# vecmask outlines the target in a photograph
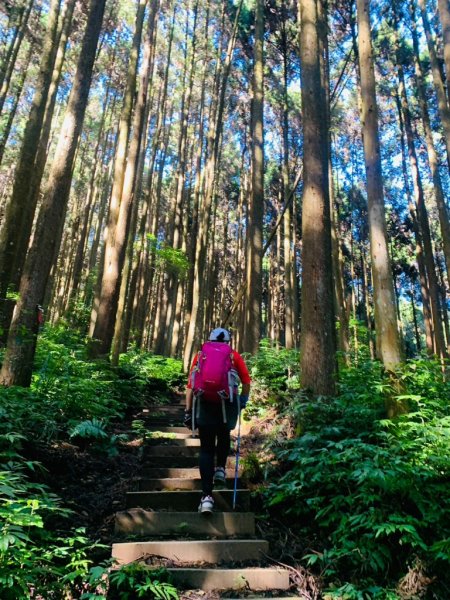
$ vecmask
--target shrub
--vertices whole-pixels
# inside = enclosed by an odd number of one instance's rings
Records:
[[[272,392],[278,393],[290,389],[299,389],[300,385],[299,378],[299,352],[296,350],[287,350],[283,348],[278,348],[271,344],[270,340],[266,339],[261,342],[259,351],[256,355],[246,357],[247,362],[253,381],[257,387],[262,387],[268,389]]]
[[[448,480],[450,473],[450,436],[449,383],[443,381],[439,364],[431,362],[414,361],[407,364],[399,374],[405,385],[403,396],[407,396],[413,407],[412,412],[392,421],[384,419],[383,395],[386,388],[379,365],[372,362],[342,373],[340,397],[308,401],[301,393],[294,396],[286,411],[302,434],[281,444],[279,438],[271,447],[279,464],[277,473],[272,474],[272,482],[263,492],[268,507],[295,520],[306,538],[316,540],[317,548],[302,557],[310,565],[317,564],[326,578],[352,583],[384,585],[406,573],[411,557],[418,557],[435,573],[442,572],[450,561],[450,497],[448,493]]]
[[[2,600],[23,600],[29,597],[33,589],[33,597],[45,597],[46,599],[66,597],[67,591],[79,589],[87,578],[91,562],[88,557],[92,550],[101,546],[88,540],[83,529],[77,529],[61,534],[48,528],[46,523],[49,516],[55,514],[63,518],[69,516],[70,511],[61,507],[59,498],[49,492],[46,486],[32,483],[27,474],[37,467],[36,463],[23,463],[17,455],[15,461],[9,461],[0,473],[0,586]]]
[[[164,357],[150,353],[133,350],[120,356],[120,367],[128,376],[137,381],[150,392],[154,392],[151,396],[155,396],[155,392],[164,392],[176,387],[184,382],[185,377],[183,373],[182,362],[178,359]]]

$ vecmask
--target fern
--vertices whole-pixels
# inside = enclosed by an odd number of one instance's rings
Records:
[[[105,430],[103,422],[99,419],[93,418],[93,419],[84,421],[75,426],[69,433],[70,438],[78,437],[91,439],[100,440],[108,438],[108,434]]]

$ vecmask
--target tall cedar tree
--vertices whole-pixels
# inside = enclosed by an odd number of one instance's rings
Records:
[[[361,93],[361,114],[367,186],[369,230],[372,267],[376,340],[377,353],[387,370],[393,370],[401,362],[401,351],[399,334],[397,326],[396,300],[394,292],[391,264],[388,247],[380,150],[378,123],[378,111],[370,27],[369,0],[357,0],[358,46]]]
[[[329,207],[328,144],[327,112],[325,94],[321,81],[322,66],[319,15],[322,10],[319,6],[320,0],[300,0],[300,18],[301,22],[300,45],[302,94],[304,175],[302,226],[303,246],[302,260],[301,357],[302,386],[316,394],[333,394],[335,389],[334,374],[335,356],[335,348],[331,246],[331,228]]]
[[[262,274],[263,242],[264,190],[264,125],[263,121],[264,93],[264,0],[256,0],[255,15],[254,61],[252,87],[251,132],[251,151],[252,161],[251,165],[252,183],[248,220],[247,291],[245,302],[245,324],[243,334],[243,347],[245,351],[255,353],[258,349],[261,332],[262,290],[263,278]]]
[[[136,100],[133,122],[133,132],[131,138],[119,212],[118,227],[123,237],[120,241],[116,235],[116,246],[121,245],[119,253],[119,267],[121,271],[125,261],[127,238],[135,235],[134,229],[129,226],[132,220],[131,209],[137,217],[138,198],[136,194],[137,179],[141,177],[138,167],[140,162],[143,169],[143,163],[140,159],[143,140],[143,132],[146,119],[148,90],[152,63],[155,20],[159,6],[159,0],[154,0],[151,5],[148,17],[148,24],[144,42],[144,47],[140,78],[140,85]],[[111,355],[112,363],[117,365],[121,348],[122,328],[124,321],[123,317],[125,300],[124,295],[121,294],[115,321],[115,327]],[[116,285],[126,290],[127,284],[126,275],[127,267],[122,275],[122,281],[118,280]],[[131,239],[131,244],[135,240]]]
[[[9,326],[14,302],[8,298],[8,291],[17,292],[30,238],[36,205],[33,190],[33,180],[34,166],[39,147],[40,137],[53,70],[57,47],[55,43],[58,29],[58,18],[60,10],[60,0],[52,0],[50,7],[46,34],[43,45],[40,67],[40,74],[37,82],[30,112],[25,129],[20,153],[15,173],[12,195],[7,206],[5,217],[0,234],[0,335],[4,335]]]
[[[92,353],[100,355],[108,354],[111,348],[113,337],[120,289],[121,275],[125,253],[127,234],[128,234],[130,197],[123,198],[130,129],[136,86],[136,78],[145,11],[148,0],[139,0],[137,11],[135,29],[127,73],[127,81],[119,127],[119,136],[115,159],[114,180],[111,196],[103,265],[98,307],[96,307],[95,324],[93,335]]]
[[[30,385],[38,328],[37,310],[43,300],[46,286],[56,251],[60,244],[66,208],[70,192],[73,162],[82,126],[90,88],[94,63],[106,0],[91,0],[89,13],[76,72],[56,150],[39,215],[33,242],[28,255],[20,284],[20,296],[15,309],[0,377],[0,382],[4,385],[17,385],[26,386]]]

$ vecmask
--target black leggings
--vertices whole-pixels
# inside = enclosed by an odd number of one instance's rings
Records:
[[[212,495],[213,486],[214,466],[226,468],[226,463],[230,448],[230,431],[227,425],[221,424],[222,425],[200,426],[198,427],[201,446],[200,450],[199,465],[202,484],[203,495]],[[215,463],[215,456],[216,458],[216,466]]]

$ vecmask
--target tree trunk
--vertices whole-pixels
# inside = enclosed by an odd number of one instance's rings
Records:
[[[94,341],[91,347],[91,355],[107,355],[110,350],[113,338],[124,253],[126,242],[129,210],[133,183],[128,180],[128,187],[127,198],[124,197],[124,186],[127,157],[127,151],[134,97],[136,88],[136,76],[145,10],[148,0],[138,0],[138,4],[135,28],[127,73],[127,80],[119,127],[119,136],[115,159],[114,174],[114,180],[110,204],[104,262],[100,295],[96,321],[92,337]]]
[[[418,354],[420,353],[422,348],[421,341],[420,332],[418,324],[417,315],[417,310],[415,301],[414,286],[413,281],[411,281],[410,297],[411,301],[411,305],[413,320],[413,325],[416,344],[416,349]]]
[[[16,307],[0,376],[2,385],[17,385],[28,386],[31,380],[32,368],[38,329],[37,310],[43,299],[47,282],[56,248],[60,243],[66,207],[70,192],[73,161],[84,118],[91,82],[93,66],[104,13],[105,0],[91,0],[90,8],[80,54],[78,65],[58,143],[39,215],[34,238],[26,263],[20,286],[20,297]]]
[[[204,318],[204,294],[205,290],[203,277],[206,265],[207,247],[207,241],[209,230],[211,209],[213,198],[223,123],[223,118],[225,103],[225,96],[234,48],[236,43],[237,30],[242,4],[241,0],[238,6],[232,32],[230,37],[226,55],[223,64],[222,78],[218,95],[216,115],[213,123],[210,127],[208,138],[208,146],[209,154],[205,167],[204,191],[201,210],[199,214],[199,224],[197,238],[194,273],[192,303],[190,314],[190,320],[184,352],[184,366],[186,371],[190,365],[194,346],[199,344],[202,332]]]
[[[121,284],[117,317],[114,337],[118,339],[119,352],[126,352],[130,338],[132,319],[136,304],[136,293],[139,269],[146,244],[146,231],[145,227],[148,221],[149,200],[147,195],[143,193],[143,178],[145,166],[145,159],[149,140],[147,136],[141,144],[140,153],[137,169],[136,180],[130,227],[127,244],[125,261]],[[144,119],[144,131],[148,130],[151,113],[150,108],[154,99],[150,97],[146,107],[146,113]],[[154,53],[156,41],[156,28],[152,40],[151,73],[149,78],[153,78],[154,66]],[[138,228],[139,216],[141,220]]]
[[[444,51],[444,57],[446,77],[446,82],[448,101],[450,105],[450,9],[449,0],[438,0],[438,7],[440,19],[442,27],[442,32]]]
[[[443,83],[438,59],[437,57],[426,7],[425,0],[417,0],[420,10],[429,53],[431,68],[438,106],[439,113],[444,133],[444,137],[447,153],[447,160],[450,166],[450,110]]]
[[[176,176],[176,188],[174,212],[173,237],[171,243],[175,249],[179,250],[182,245],[183,213],[186,195],[185,193],[186,171],[188,156],[188,126],[194,80],[195,66],[198,58],[196,53],[197,43],[197,27],[199,2],[196,0],[194,8],[194,19],[191,32],[189,32],[188,21],[186,23],[186,38],[185,43],[186,51],[184,72],[189,75],[187,83],[183,79],[183,85],[180,128],[178,151],[178,161]],[[169,311],[166,320],[166,332],[164,350],[165,355],[173,355],[172,347],[174,322],[177,310],[177,303],[180,297],[178,292],[180,287],[177,273],[170,278],[171,288]],[[188,68],[188,37],[191,37],[190,63]]]
[[[403,68],[399,65],[397,68],[399,81],[399,88],[403,119],[407,142],[416,205],[417,217],[420,229],[423,244],[425,265],[429,288],[430,301],[434,333],[434,350],[436,355],[442,359],[446,356],[445,344],[440,309],[438,280],[437,278],[431,236],[427,210],[425,204],[424,193],[414,142],[414,138],[409,107],[405,86]]]
[[[139,271],[139,282],[136,283],[137,287],[136,298],[134,302],[135,307],[131,321],[131,327],[135,332],[135,342],[138,347],[145,345],[143,332],[146,316],[150,311],[147,306],[149,291],[152,286],[154,275],[154,264],[155,254],[153,250],[149,248],[146,235],[147,220],[150,235],[155,239],[158,235],[161,201],[162,179],[165,165],[172,123],[173,107],[173,101],[167,102],[169,75],[169,68],[171,64],[172,47],[174,34],[176,11],[176,5],[174,5],[168,42],[166,64],[162,84],[159,92],[157,116],[157,120],[153,137],[151,154],[147,180],[144,186],[146,197],[144,212],[141,218],[139,236],[142,246],[140,264],[135,266]],[[168,128],[164,127],[167,120]],[[156,162],[158,152],[160,156]],[[133,277],[138,276],[137,272]]]
[[[447,350],[447,354],[450,354],[450,325],[448,311],[447,306],[446,293],[446,289],[443,270],[440,262],[438,259],[437,263],[437,267],[439,275],[439,283],[440,303],[442,310],[442,320],[443,318],[445,337]]]
[[[332,252],[332,263],[334,286],[334,306],[335,314],[339,324],[337,342],[337,346],[342,356],[343,364],[349,365],[349,333],[348,312],[346,304],[345,289],[343,273],[343,264],[342,253],[340,247],[340,241],[338,225],[339,220],[337,208],[334,197],[334,187],[332,179],[331,156],[329,162],[330,205],[331,232]]]
[[[368,259],[365,248],[366,244],[362,241],[361,248],[361,254],[362,270],[364,291],[365,313],[366,317],[368,345],[371,359],[374,360],[376,356],[376,352],[374,344],[373,333],[372,319],[369,286],[369,271],[367,267],[368,263]]]
[[[26,125],[20,153],[17,164],[12,194],[8,205],[6,209],[4,222],[0,234],[0,330],[7,331],[12,312],[13,301],[7,299],[8,290],[17,291],[31,233],[35,209],[30,197],[30,190],[35,160],[39,145],[39,140],[53,68],[56,51],[54,42],[57,30],[60,0],[52,0],[49,14],[47,30],[42,52],[42,57],[40,65],[40,75],[38,79],[28,120]]]
[[[36,155],[30,188],[30,196],[31,202],[35,207],[38,204],[39,194],[47,158],[51,128],[60,80],[62,75],[62,70],[66,52],[67,43],[72,23],[72,19],[76,1],[70,0],[64,4],[61,12],[55,42],[57,48],[51,81],[48,94],[43,122],[40,137],[38,150]]]
[[[415,20],[415,13],[412,11],[411,20],[411,27],[413,43],[414,57],[414,64],[417,94],[421,111],[427,149],[429,163],[433,182],[435,198],[438,210],[440,227],[443,243],[443,247],[448,277],[450,277],[450,223],[449,210],[446,203],[439,167],[439,160],[436,152],[431,125],[422,67],[419,56],[419,44]]]
[[[12,75],[14,71],[18,54],[24,38],[33,4],[33,0],[28,0],[28,5],[24,4],[20,9],[19,23],[18,23],[10,44],[0,69],[0,115],[2,114],[5,101],[8,94]]]
[[[201,88],[199,106],[198,129],[198,141],[195,156],[195,181],[192,202],[192,216],[191,239],[196,240],[198,229],[199,201],[204,179],[202,169],[202,160],[204,152],[205,142],[205,132],[206,108],[205,103],[206,89],[206,85],[208,70],[208,61],[204,60],[201,78]],[[194,300],[193,296],[194,285],[196,245],[192,244],[188,251],[188,257],[190,266],[188,271],[185,294],[185,330],[183,338],[186,342],[187,334],[187,329],[190,323]],[[210,13],[210,0],[207,2],[204,32],[204,44],[202,50],[206,57],[208,48]]]
[[[0,144],[0,164],[2,164],[4,154],[7,143],[12,127],[13,123],[22,94],[25,82],[28,74],[28,70],[31,64],[31,60],[35,47],[33,43],[30,44],[18,82],[16,82],[16,87],[12,104],[8,112],[8,118],[6,123],[2,129]]]
[[[140,85],[135,107],[132,138],[130,144],[120,206],[115,243],[118,261],[118,275],[113,294],[117,298],[116,303],[117,315],[111,315],[115,329],[112,346],[111,360],[113,365],[117,365],[120,351],[120,343],[122,335],[123,315],[125,298],[123,297],[119,311],[117,307],[121,283],[121,274],[124,262],[133,204],[139,201],[135,196],[136,179],[141,176],[137,172],[139,161],[144,125],[146,121],[146,114],[149,82],[152,68],[152,60],[155,22],[157,13],[159,9],[159,1],[155,0],[151,3],[151,8],[148,18],[148,26],[144,43],[144,50],[141,68]]]
[[[430,355],[434,353],[434,337],[429,298],[429,289],[424,260],[424,256],[421,232],[417,220],[416,210],[412,200],[408,177],[407,162],[406,157],[407,153],[404,140],[404,123],[400,98],[397,93],[396,99],[398,111],[401,137],[400,138],[402,158],[402,166],[404,185],[408,201],[408,205],[416,244],[415,250],[419,273],[419,279],[421,292],[426,343],[427,350]]]
[[[328,170],[328,149],[329,141],[325,92],[322,85],[320,48],[322,44],[319,17],[321,9],[318,4],[319,0],[301,0],[300,5],[301,28],[300,39],[300,55],[302,67],[302,101],[304,176],[302,222],[302,249],[301,362],[302,386],[316,394],[334,394],[334,370],[335,364],[333,295],[331,249],[331,233]]]
[[[102,156],[99,152],[101,146],[104,141],[104,128],[110,95],[110,88],[108,87],[103,104],[101,113],[102,115],[96,144],[93,155],[93,162],[91,165],[91,173],[86,201],[83,212],[84,213],[80,239],[74,259],[74,264],[70,290],[69,295],[69,306],[76,298],[79,290],[83,269],[83,265],[85,258],[86,242],[92,219],[92,208],[99,195],[98,176],[99,167],[103,164]]]
[[[264,195],[264,118],[263,114],[264,98],[264,0],[257,0],[255,10],[254,60],[252,86],[251,123],[251,151],[252,163],[251,167],[252,183],[250,201],[248,212],[248,227],[247,282],[245,303],[246,307],[246,314],[243,341],[243,346],[246,351],[254,354],[258,351],[261,332],[262,312],[262,278]]]
[[[292,233],[291,209],[290,208],[285,211],[284,218],[284,237],[283,241],[284,251],[284,289],[285,311],[285,348],[292,348],[295,346],[294,327],[294,303],[293,272],[295,268]],[[288,93],[288,53],[285,3],[282,4],[283,17],[281,33],[281,38],[283,65],[283,85],[282,118],[283,158],[282,169],[283,191],[283,205],[285,204],[290,194],[289,175],[289,116]]]
[[[378,110],[376,96],[373,58],[370,31],[369,0],[357,0],[358,38],[358,48],[360,71],[362,106],[362,123],[367,186],[369,230],[373,279],[375,323],[377,352],[387,370],[392,372],[401,360],[401,348],[396,316],[395,299],[393,286],[391,265],[388,248],[384,201],[378,126]]]

